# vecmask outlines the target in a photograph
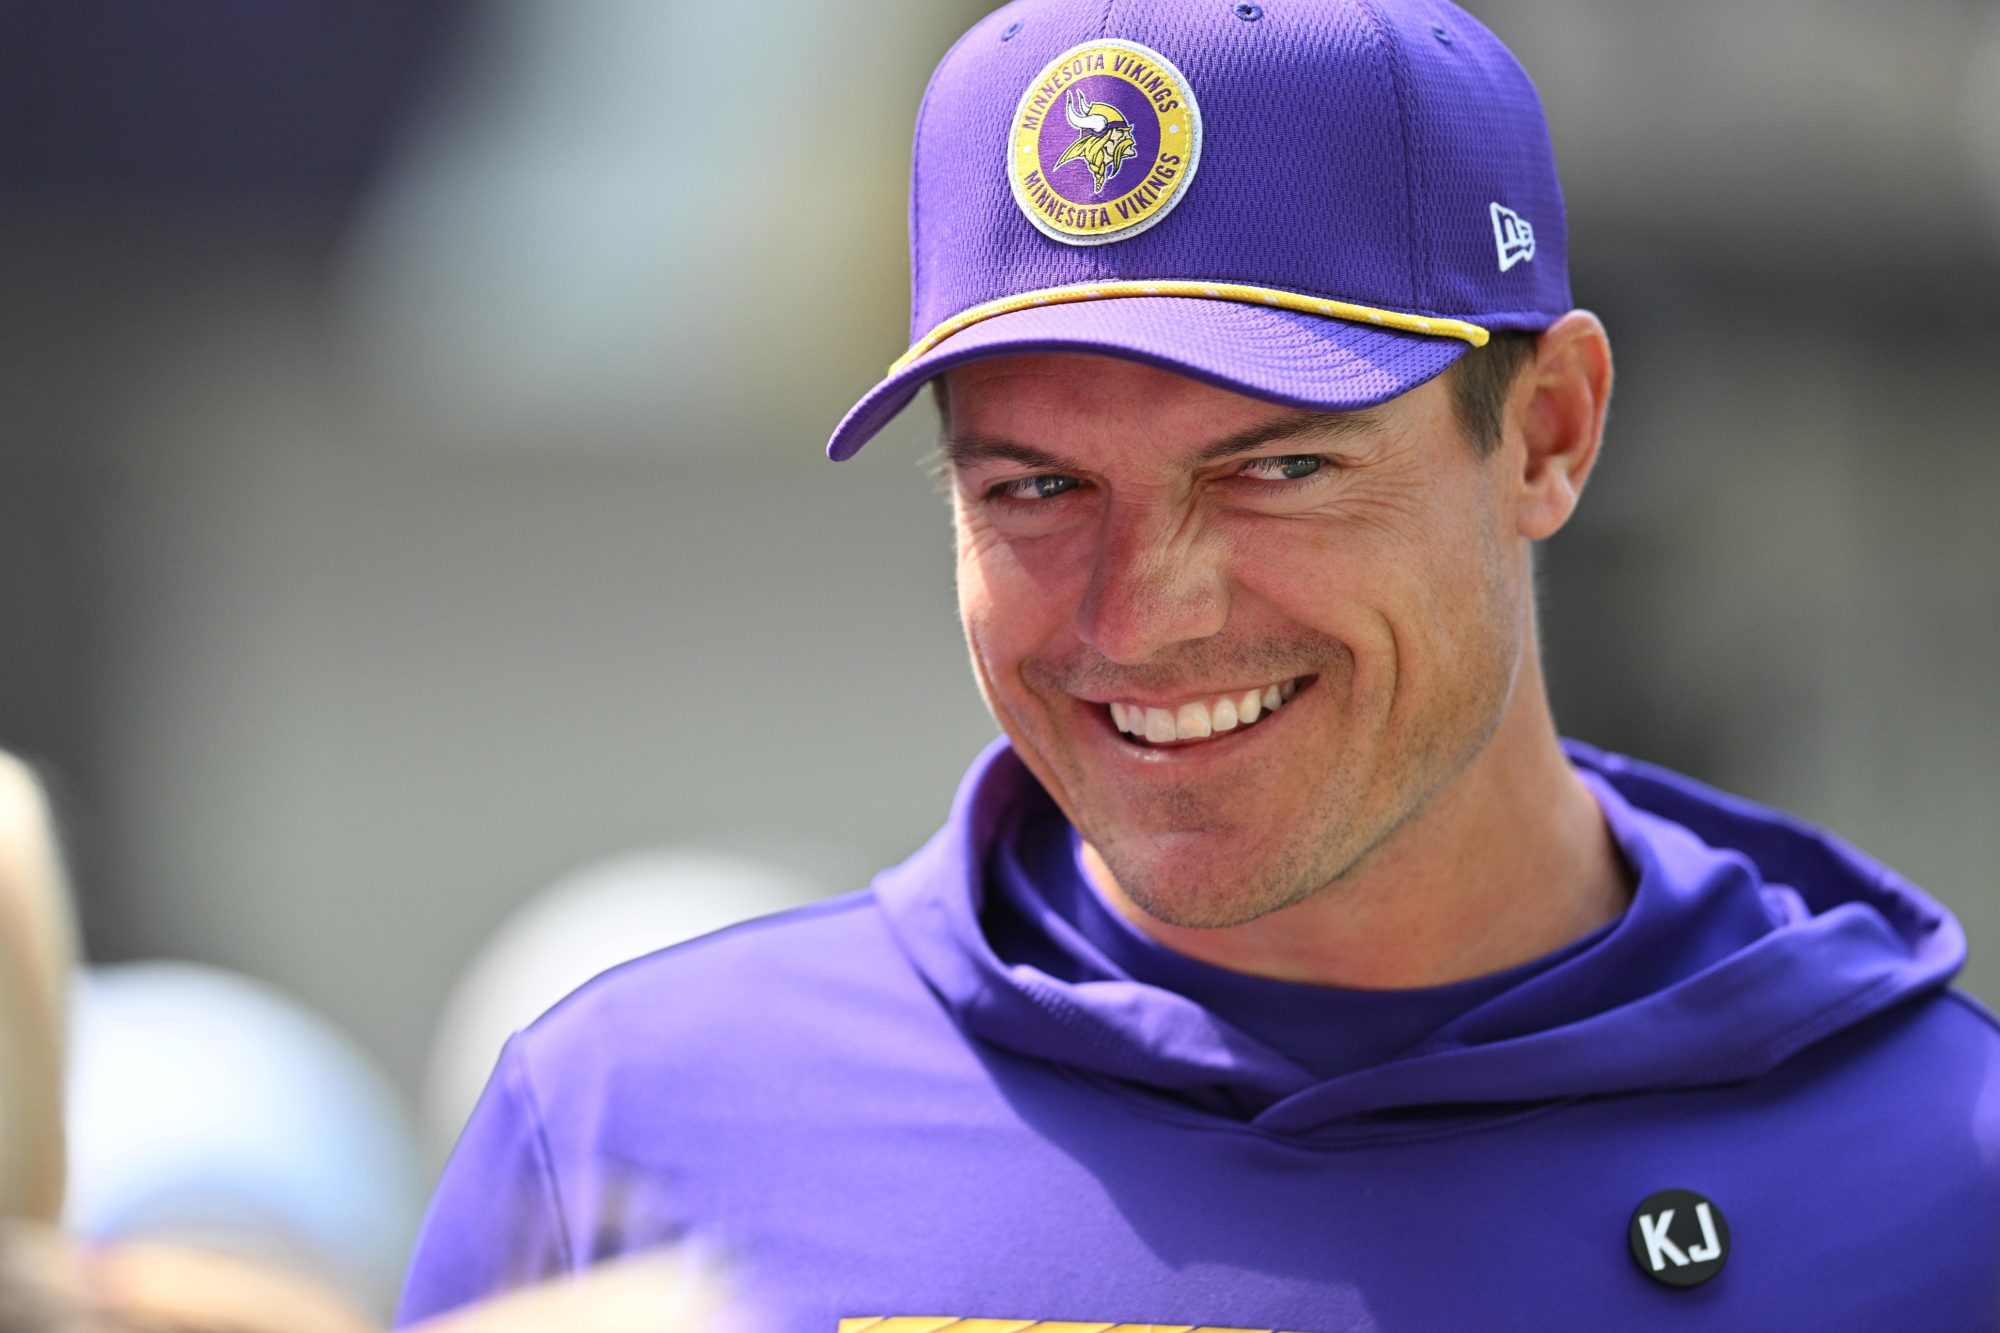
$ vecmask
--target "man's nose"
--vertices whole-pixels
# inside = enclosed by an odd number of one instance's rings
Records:
[[[1085,594],[1077,612],[1078,635],[1112,661],[1130,665],[1141,664],[1172,644],[1211,636],[1221,631],[1228,613],[1228,588],[1223,558],[1212,535],[1206,535],[1183,511],[1113,504],[1098,536]]]

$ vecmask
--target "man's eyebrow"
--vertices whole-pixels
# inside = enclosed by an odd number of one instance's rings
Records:
[[[1078,470],[1075,463],[1043,450],[1002,437],[973,433],[945,437],[939,447],[945,461],[955,468],[966,468],[989,462],[1010,462],[1042,472],[1060,473]]]
[[[1198,465],[1209,464],[1254,451],[1276,442],[1307,436],[1342,437],[1365,434],[1380,428],[1385,415],[1373,408],[1342,412],[1300,411],[1213,442],[1194,452],[1193,461]]]
[[[1342,412],[1298,411],[1201,446],[1190,454],[1190,462],[1199,467],[1244,454],[1283,440],[1311,436],[1355,436],[1380,428],[1384,415],[1373,408]],[[1043,472],[1064,473],[1080,470],[1075,462],[1049,451],[1002,437],[969,432],[944,439],[939,446],[945,462],[960,469],[993,462],[1007,462]]]

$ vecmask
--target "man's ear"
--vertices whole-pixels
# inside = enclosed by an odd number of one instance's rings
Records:
[[[1551,536],[1568,521],[1599,454],[1614,377],[1608,337],[1599,318],[1587,311],[1573,309],[1540,335],[1536,357],[1522,370],[1508,398],[1506,434],[1523,441],[1517,510],[1518,533],[1532,541]]]

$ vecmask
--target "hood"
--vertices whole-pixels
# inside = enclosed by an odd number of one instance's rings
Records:
[[[1323,1080],[1185,996],[1114,972],[1068,978],[996,951],[981,923],[997,848],[1053,803],[1004,740],[987,749],[965,777],[948,823],[915,857],[879,877],[874,890],[901,948],[936,996],[972,1035],[994,1046],[1243,1120],[1272,1133],[1302,1133],[1367,1114],[1418,1108],[1482,1107],[1726,1083],[1751,1078],[1885,1009],[1947,985],[1964,961],[1965,937],[1951,914],[1897,874],[1821,830],[1661,768],[1569,741],[1565,753],[1595,797],[1638,883],[1628,911],[1599,936],[1474,1006],[1396,1057]]]

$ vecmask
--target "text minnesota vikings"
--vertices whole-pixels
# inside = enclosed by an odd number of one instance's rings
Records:
[[[1182,109],[1182,103],[1173,80],[1136,54],[1097,51],[1083,53],[1052,70],[1025,100],[1018,128],[1038,133],[1051,108],[1061,99],[1066,119],[1079,137],[1049,169],[1050,173],[1072,162],[1081,162],[1093,173],[1093,193],[1100,193],[1135,150],[1131,126],[1123,112],[1109,103],[1088,101],[1072,84],[1078,79],[1097,73],[1113,74],[1147,97],[1161,117]],[[1147,179],[1107,208],[1071,205],[1047,185],[1039,171],[1030,171],[1021,184],[1051,218],[1067,213],[1076,213],[1072,226],[1109,226],[1113,209],[1122,220],[1148,208],[1178,179],[1184,160],[1178,153],[1159,152]]]

